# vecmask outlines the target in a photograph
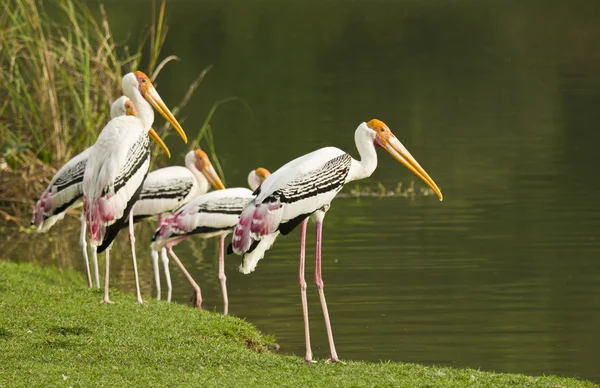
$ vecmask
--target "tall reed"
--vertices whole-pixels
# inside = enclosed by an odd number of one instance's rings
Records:
[[[147,67],[142,69],[154,80],[165,65],[176,57],[170,56],[160,61],[160,53],[166,38],[165,11],[166,0],[162,0],[158,7],[158,16],[154,15],[151,26],[133,54],[115,43],[104,9],[100,5],[101,17],[97,20],[83,0],[5,0],[0,7],[0,138],[1,142],[0,179],[0,212],[4,219],[26,224],[33,201],[44,189],[53,172],[71,157],[94,143],[99,132],[109,119],[109,107],[112,101],[121,95],[120,83],[123,73],[140,68],[142,63],[147,63]],[[205,71],[190,87],[180,105],[171,109],[177,114],[201,81]],[[149,44],[149,58],[143,59],[142,51]]]

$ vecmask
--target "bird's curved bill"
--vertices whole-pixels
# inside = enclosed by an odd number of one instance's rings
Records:
[[[171,124],[181,137],[186,144],[188,142],[187,137],[181,126],[163,101],[154,87],[149,87],[145,94],[146,100]]]
[[[225,189],[225,187],[218,175],[212,166],[213,165],[209,165],[209,166],[203,169],[202,172],[203,174],[213,187],[213,188],[221,190],[221,189]]]
[[[384,147],[388,153],[389,153],[397,160],[425,182],[436,194],[439,197],[440,201],[443,200],[443,196],[439,188],[433,180],[397,138],[392,136],[386,143]]]
[[[170,159],[171,155],[170,152],[168,148],[161,138],[153,128],[150,128],[148,134],[150,138],[151,139],[159,145],[167,155]]]

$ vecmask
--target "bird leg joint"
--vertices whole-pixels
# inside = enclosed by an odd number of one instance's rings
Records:
[[[306,291],[307,287],[307,284],[304,278],[303,277],[299,277],[298,282],[299,280],[299,284],[301,291]]]

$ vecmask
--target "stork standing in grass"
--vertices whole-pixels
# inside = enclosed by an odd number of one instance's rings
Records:
[[[194,289],[194,303],[199,309],[202,301],[200,288],[191,276],[174,252],[173,247],[182,241],[196,234],[204,239],[219,236],[219,278],[222,290],[224,303],[224,314],[228,314],[228,299],[224,266],[224,239],[233,230],[245,205],[254,198],[253,191],[257,189],[265,178],[269,176],[269,172],[263,168],[259,168],[250,172],[248,179],[248,183],[252,191],[245,188],[233,188],[214,191],[196,198],[180,208],[172,215],[163,220],[154,237],[152,246],[154,250],[163,249],[168,250],[169,254],[180,268]],[[269,249],[276,237],[276,233],[269,239],[264,239],[251,251],[244,256],[244,262],[249,271],[253,270],[259,260],[264,256],[264,252]]]
[[[366,123],[360,124],[355,132],[355,141],[361,160],[355,160],[350,155],[335,147],[326,147],[290,161],[267,178],[256,192],[256,196],[245,208],[235,228],[232,240],[232,250],[238,254],[245,254],[259,241],[270,238],[275,233],[289,234],[296,226],[301,225],[301,238],[299,276],[304,322],[306,350],[305,362],[314,362],[310,344],[309,326],[306,293],[306,283],[304,275],[306,224],[307,218],[311,217],[316,222],[316,261],[314,278],[318,291],[323,312],[331,354],[328,361],[335,362],[339,360],[335,347],[323,288],[324,286],[321,274],[321,247],[322,227],[325,214],[334,198],[346,183],[369,177],[377,167],[376,147],[382,147],[398,161],[427,183],[442,201],[442,193],[431,178],[383,122],[374,119]]]
[[[151,129],[154,118],[153,107],[167,119],[187,144],[187,138],[182,128],[159,96],[148,77],[140,71],[124,75],[122,82],[123,93],[132,101],[137,112],[138,116],[123,116],[112,119],[101,132],[89,155],[83,179],[83,200],[85,216],[93,254],[104,251],[106,267],[104,302],[110,303],[109,288],[110,246],[124,222],[128,219],[138,303],[143,303],[140,292],[135,251],[135,238],[133,232],[133,214],[131,208],[139,196],[150,162],[149,135],[153,136]],[[168,154],[168,150],[158,135],[155,139]]]
[[[54,176],[36,204],[33,214],[32,223],[37,226],[37,232],[46,232],[57,222],[63,219],[67,210],[81,206],[81,198],[83,194],[83,177],[87,161],[92,149],[91,146],[68,161]],[[111,118],[127,115],[137,115],[132,102],[126,96],[122,96],[111,104],[110,114]],[[82,212],[81,219],[80,245],[82,250],[88,286],[92,288],[92,281],[87,251],[86,234],[86,226],[84,214]],[[95,285],[99,288],[99,278],[97,262],[94,262]]]
[[[206,153],[200,149],[188,152],[185,157],[185,166],[174,166],[162,168],[149,173],[144,181],[141,192],[131,211],[134,223],[152,217],[159,216],[158,222],[160,226],[164,218],[184,204],[197,197],[208,192],[211,186],[215,189],[221,189],[225,188],[212,165]],[[151,254],[157,291],[157,300],[161,295],[161,287],[158,266],[158,251],[152,249]],[[167,282],[168,291],[167,300],[170,301],[172,288],[166,249],[162,248],[162,259]],[[122,226],[127,228],[128,222]]]

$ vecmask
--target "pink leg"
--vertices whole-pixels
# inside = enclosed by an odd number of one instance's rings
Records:
[[[317,287],[325,321],[327,334],[330,348],[331,356],[328,362],[340,362],[336,352],[332,332],[328,310],[324,293],[324,285],[321,274],[321,253],[322,229],[323,219],[325,215],[325,212],[320,211],[314,215],[316,215],[316,254],[315,277],[315,283]]]
[[[226,284],[226,278],[224,266],[224,245],[225,235],[219,236],[219,272],[218,277],[220,281],[223,295],[224,307],[224,315],[228,315],[228,296]]]
[[[301,223],[300,252],[299,274],[298,279],[301,292],[302,307],[303,313],[305,337],[306,352],[304,361],[310,363],[314,363],[311,347],[310,340],[309,323],[306,291],[307,287],[307,284],[305,280],[305,244],[308,218]]]
[[[201,308],[201,304],[202,300],[200,287],[194,280],[189,273],[185,268],[182,263],[175,254],[171,246],[167,247],[169,253],[172,258],[176,263],[184,274],[194,289],[195,291],[194,304],[196,308]]]

